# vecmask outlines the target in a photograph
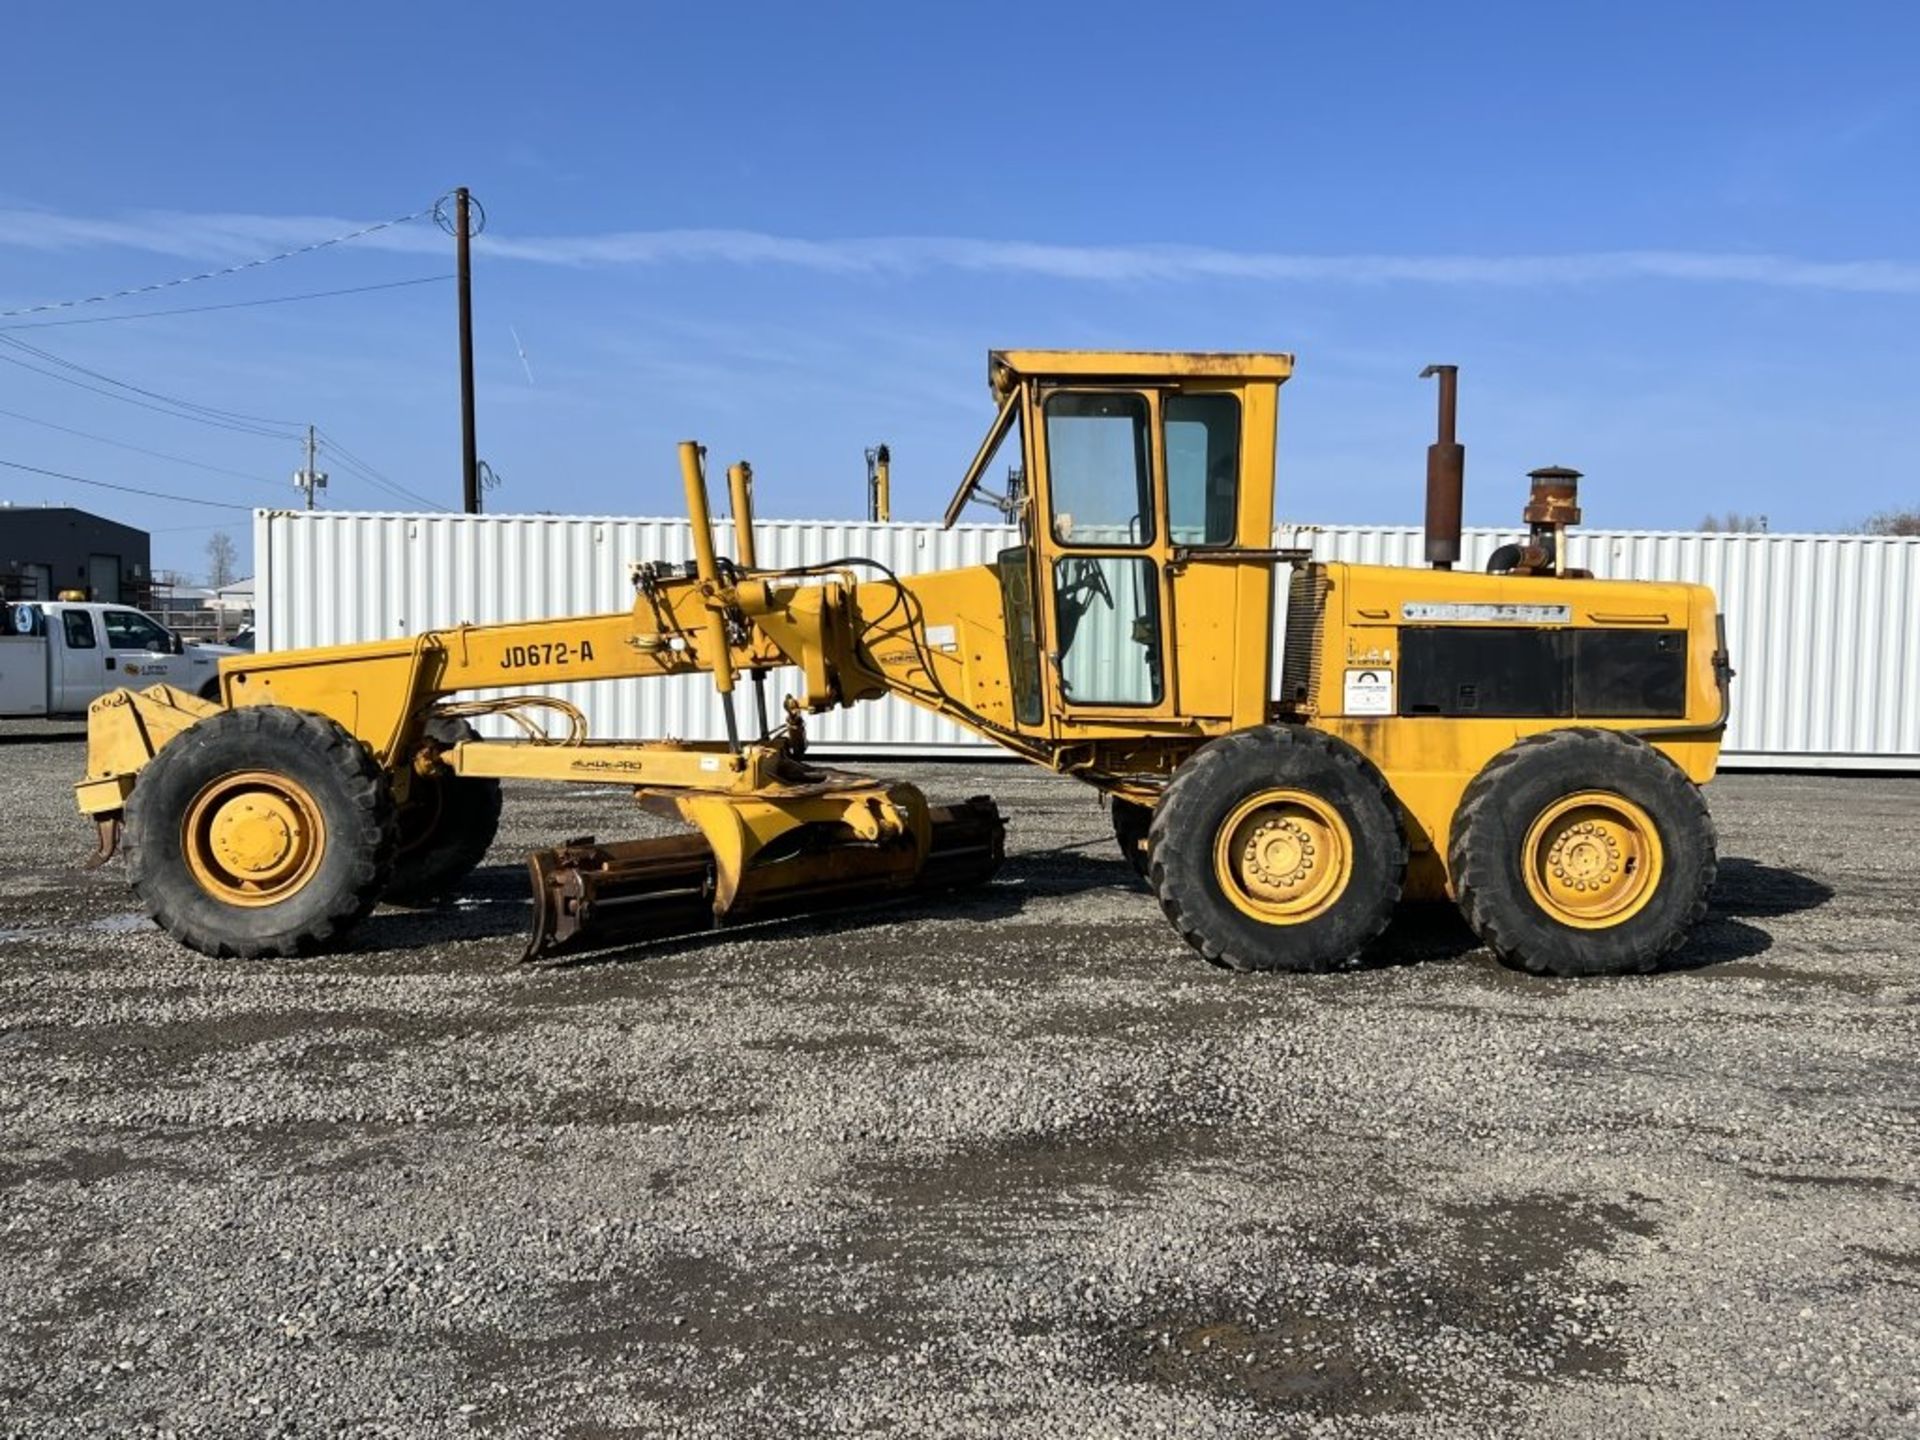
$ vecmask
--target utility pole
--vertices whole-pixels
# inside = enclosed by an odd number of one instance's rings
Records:
[[[310,511],[316,508],[315,490],[326,488],[328,476],[316,469],[317,450],[316,427],[310,424],[307,428],[306,453],[306,464],[304,469],[295,473],[294,480],[296,488],[304,492],[306,509]]]
[[[455,225],[460,365],[463,472],[463,511],[476,515],[481,510],[475,419],[470,233],[470,191],[463,185],[455,190]]]

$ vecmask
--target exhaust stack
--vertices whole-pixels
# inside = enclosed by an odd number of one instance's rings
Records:
[[[1428,448],[1425,526],[1426,559],[1435,569],[1452,569],[1461,556],[1464,479],[1464,446],[1456,441],[1457,395],[1457,365],[1429,365],[1420,372],[1420,379],[1438,377],[1438,432],[1436,442]]]
[[[890,447],[884,443],[866,450],[869,509],[869,521],[888,522],[891,518],[890,477]]]

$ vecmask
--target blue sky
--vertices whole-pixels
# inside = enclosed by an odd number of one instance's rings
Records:
[[[1586,470],[1589,525],[1675,528],[1728,508],[1767,514],[1774,529],[1840,529],[1887,505],[1920,503],[1920,83],[1920,19],[1910,7],[1737,5],[929,6],[198,6],[189,10],[41,6],[15,16],[0,194],[0,309],[20,309],[239,262],[420,208],[453,184],[469,184],[488,210],[476,281],[481,453],[505,479],[489,509],[678,514],[673,442],[688,435],[755,463],[766,516],[860,514],[864,446],[893,444],[897,514],[936,515],[990,417],[983,354],[1005,345],[1292,349],[1300,369],[1283,396],[1279,508],[1284,519],[1416,522],[1433,394],[1414,374],[1432,360],[1461,363],[1470,523],[1516,522],[1527,468],[1555,461]],[[298,448],[278,434],[311,420],[404,490],[457,505],[459,457],[452,286],[438,282],[304,303],[0,332],[104,376],[274,424],[270,436],[194,423],[0,364],[0,459],[228,504],[289,503]],[[452,242],[419,221],[304,257],[123,302],[0,318],[8,326],[355,287],[445,274]],[[0,499],[79,504],[156,529],[156,564],[197,571],[211,526],[250,541],[248,517],[0,469]],[[395,500],[334,455],[332,507],[393,508]]]

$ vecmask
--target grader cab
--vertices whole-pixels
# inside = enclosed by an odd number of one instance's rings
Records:
[[[1401,898],[1451,898],[1503,959],[1543,974],[1614,973],[1652,968],[1702,915],[1715,867],[1712,827],[1698,789],[1714,772],[1730,680],[1711,592],[1692,585],[1597,581],[1566,568],[1564,529],[1579,518],[1572,472],[1537,472],[1526,541],[1495,558],[1500,574],[1456,572],[1461,454],[1452,434],[1453,372],[1442,370],[1442,436],[1430,455],[1428,570],[1323,563],[1272,547],[1277,399],[1293,361],[1285,355],[1006,351],[988,357],[997,415],[946,515],[949,526],[1007,464],[1001,507],[1019,518],[1022,541],[987,566],[901,577],[860,556],[793,570],[759,566],[754,550],[750,467],[732,466],[733,555],[715,545],[702,449],[679,449],[696,556],[633,568],[633,607],[617,613],[429,631],[404,640],[229,658],[213,703],[161,688],[107,695],[94,705],[80,808],[100,824],[100,860],[123,845],[132,886],[165,929],[203,953],[273,957],[338,944],[378,902],[428,903],[453,891],[492,843],[504,779],[610,783],[694,828],[687,836],[566,845],[534,854],[532,959],[836,903],[985,883],[1001,863],[1005,824],[988,798],[936,807],[913,786],[816,767],[805,756],[805,715],[895,694],[1109,795],[1119,843],[1180,934],[1210,961],[1239,970],[1326,971],[1353,963],[1380,935]],[[475,701],[475,690],[706,673],[727,702],[724,741],[603,740],[568,703],[537,694]],[[481,738],[471,723],[486,715],[517,724],[519,739]],[[755,701],[743,722],[735,700],[744,681]]]

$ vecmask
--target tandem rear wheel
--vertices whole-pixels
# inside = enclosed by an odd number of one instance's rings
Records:
[[[124,845],[130,883],[153,918],[173,936],[204,955],[247,958],[291,956],[329,947],[372,910],[387,882],[394,852],[395,816],[387,779],[366,748],[332,719],[287,707],[263,705],[228,710],[201,720],[155,754],[127,798]]]
[[[1281,724],[1245,730],[1207,744],[1182,763],[1150,817],[1147,854],[1148,879],[1167,916],[1183,939],[1212,963],[1232,970],[1322,973],[1350,966],[1386,928],[1402,890],[1408,847],[1389,790],[1376,768],[1354,747],[1324,732]]]
[[[1645,973],[1680,946],[1706,912],[1717,863],[1713,823],[1698,789],[1671,760],[1635,736],[1585,727],[1551,731],[1523,739],[1496,756],[1469,785],[1456,812],[1449,848],[1449,870],[1460,909],[1474,932],[1507,964],[1537,974],[1569,977]]]

